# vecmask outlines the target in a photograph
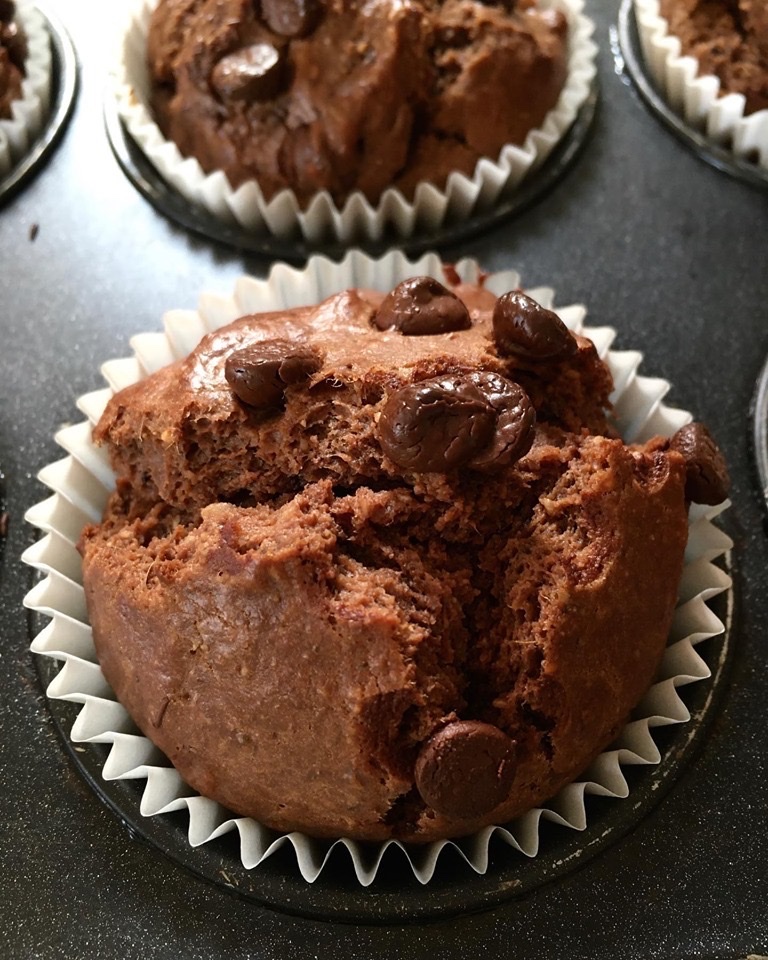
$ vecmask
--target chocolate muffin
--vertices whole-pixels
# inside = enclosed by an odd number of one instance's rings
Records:
[[[192,354],[113,396],[96,428],[95,440],[108,448],[118,482],[102,523],[85,528],[81,541],[86,595],[101,669],[134,720],[198,792],[278,830],[375,840],[396,837],[415,842],[468,834],[489,823],[504,822],[551,797],[610,743],[654,678],[669,632],[686,541],[688,499],[720,502],[728,477],[714,442],[699,424],[642,445],[626,445],[610,423],[611,376],[589,340],[572,335],[554,314],[516,290],[498,298],[485,288],[422,277],[404,281],[387,295],[351,289],[314,306],[243,318],[205,337]]]
[[[768,7],[763,0],[660,0],[660,14],[668,20],[670,32],[680,39],[683,54],[699,60],[700,75],[715,75],[721,81],[721,93],[739,93],[745,97],[744,114],[749,114],[768,108]]]
[[[223,171],[233,188],[255,179],[267,200],[289,188],[303,205],[319,192],[326,190],[338,205],[357,190],[374,204],[388,187],[397,187],[409,200],[418,182],[427,181],[442,189],[452,170],[472,174],[481,157],[497,158],[504,144],[522,144],[530,130],[540,126],[558,99],[567,71],[568,24],[562,12],[539,8],[535,0],[501,4],[471,0],[256,0],[160,0],[152,16],[148,37],[148,64],[153,89],[152,106],[163,135],[175,142],[184,156],[195,157],[205,172]]]
[[[16,19],[16,6],[13,0],[0,0],[0,119],[8,119],[12,118],[11,103],[22,98],[22,84],[25,74],[25,63],[27,56],[27,45],[25,32]]]

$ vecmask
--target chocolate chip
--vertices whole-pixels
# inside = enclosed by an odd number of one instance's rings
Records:
[[[426,276],[409,278],[397,285],[387,296],[378,309],[372,322],[380,331],[394,328],[405,335],[421,335],[440,334],[467,329],[471,326],[468,310],[461,300],[436,280]]]
[[[245,404],[262,409],[273,409],[282,405],[286,386],[296,384],[306,380],[320,368],[322,362],[318,354],[309,348],[302,347],[285,340],[276,339],[258,342],[234,352],[227,359],[225,366],[225,377],[237,397]]]
[[[422,747],[415,764],[415,780],[417,788],[424,801],[438,813],[457,819],[471,819],[487,815],[507,798],[514,778],[516,745],[505,733],[495,726],[478,721],[469,720],[450,723],[432,736]]]
[[[449,472],[463,466],[485,470],[506,465],[527,452],[533,440],[535,413],[528,397],[519,386],[496,374],[483,372],[461,375],[448,375],[408,385],[393,393],[384,405],[378,424],[378,433],[382,449],[401,468],[415,472]]]
[[[497,415],[493,437],[490,444],[480,453],[473,458],[470,465],[473,469],[486,470],[507,465],[521,458],[531,447],[535,434],[535,410],[527,394],[520,385],[497,374],[486,372],[477,372],[470,375],[471,382],[478,387]]]
[[[11,0],[0,0],[0,21],[6,22],[10,22],[13,18],[15,14],[15,3]]]
[[[277,95],[282,87],[284,78],[284,59],[280,51],[269,43],[257,43],[224,56],[215,66],[211,75],[211,86],[222,99],[230,101],[267,100]]]
[[[573,355],[577,349],[577,342],[565,325],[555,313],[546,309],[521,291],[511,291],[501,296],[496,302],[493,313],[493,335],[500,355],[512,355],[535,361],[559,360]]]
[[[288,37],[304,37],[316,28],[322,13],[322,3],[318,0],[261,0],[261,17],[271,31],[281,36]]]
[[[670,442],[670,448],[682,454],[685,460],[686,470],[685,492],[687,499],[697,503],[712,505],[721,503],[727,496],[730,489],[730,480],[726,463],[719,447],[707,428],[702,423],[693,423],[685,426],[676,432]]]

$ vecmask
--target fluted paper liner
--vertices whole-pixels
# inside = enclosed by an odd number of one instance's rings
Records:
[[[197,310],[172,310],[164,316],[164,333],[143,333],[131,339],[134,356],[106,363],[101,367],[109,387],[82,396],[77,404],[88,420],[60,430],[55,440],[69,455],[44,468],[38,476],[53,494],[29,510],[25,519],[45,535],[24,553],[23,559],[44,576],[26,596],[25,606],[51,619],[31,644],[33,652],[63,662],[47,691],[49,697],[83,704],[70,733],[74,743],[112,743],[103,771],[104,779],[145,779],[140,811],[147,818],[185,809],[189,812],[189,843],[195,847],[236,828],[239,833],[241,859],[245,868],[254,868],[284,844],[292,844],[300,873],[309,882],[316,880],[336,843],[346,846],[356,877],[363,886],[371,883],[389,846],[400,847],[419,882],[427,884],[445,847],[456,847],[478,874],[487,870],[490,838],[496,834],[528,858],[537,855],[541,818],[581,831],[587,826],[586,794],[626,799],[630,790],[621,769],[624,764],[658,764],[661,758],[651,732],[654,727],[687,722],[690,716],[676,688],[708,678],[711,671],[694,649],[702,640],[723,633],[723,625],[705,602],[730,588],[730,578],[711,562],[731,549],[731,540],[710,521],[728,504],[713,508],[691,506],[685,566],[669,643],[658,678],[615,743],[594,762],[582,779],[565,787],[544,808],[532,810],[510,824],[489,827],[466,839],[410,847],[396,841],[365,845],[352,840],[318,841],[296,832],[282,836],[249,818],[238,817],[190,789],[150,741],[141,735],[107,684],[96,659],[81,581],[81,562],[75,546],[84,523],[99,520],[115,480],[105,451],[91,443],[91,430],[112,393],[191,351],[203,335],[244,314],[310,304],[346,287],[369,287],[387,290],[405,277],[427,274],[443,279],[441,260],[433,252],[412,263],[397,251],[375,261],[354,250],[339,264],[313,256],[303,272],[278,264],[264,282],[245,276],[238,281],[232,298],[202,294]],[[657,434],[670,435],[692,419],[687,412],[667,407],[662,401],[670,385],[664,380],[639,375],[639,352],[610,350],[614,329],[583,326],[585,307],[576,305],[556,309],[569,328],[592,338],[616,380],[613,399],[619,426],[626,441],[641,441]],[[520,278],[513,270],[489,275],[485,284],[497,294],[519,286]],[[461,278],[476,282],[481,274],[476,262],[464,259],[456,266]],[[540,302],[552,306],[553,290],[542,288],[528,291]]]
[[[659,0],[634,0],[634,8],[643,57],[653,79],[672,109],[692,127],[705,133],[716,145],[728,147],[738,159],[756,163],[757,167],[768,172],[768,109],[745,115],[745,96],[737,93],[722,94],[719,77],[701,72],[699,61],[695,57],[681,55],[681,40],[670,32],[668,21],[661,16]]]
[[[21,158],[28,152],[41,130],[49,111],[50,100],[51,60],[50,39],[42,15],[26,0],[17,0],[16,19],[24,29],[27,37],[28,53],[25,65],[26,74],[22,82],[22,97],[11,103],[11,119],[0,119],[0,177],[4,177]]]
[[[396,189],[387,189],[376,204],[371,204],[361,192],[353,192],[340,208],[326,191],[319,192],[303,210],[292,190],[283,190],[267,202],[254,179],[234,190],[221,170],[206,176],[196,158],[183,158],[175,144],[164,138],[150,111],[150,89],[146,53],[149,20],[158,0],[138,0],[122,38],[113,84],[117,107],[128,133],[172,188],[222,221],[236,224],[254,234],[271,234],[284,240],[300,236],[313,243],[327,238],[346,243],[363,240],[378,241],[388,229],[404,239],[418,232],[434,232],[445,224],[458,222],[492,207],[498,200],[511,194],[529,173],[540,166],[570,127],[587,98],[595,75],[596,45],[590,40],[595,25],[583,14],[583,0],[542,0],[542,7],[563,10],[569,21],[569,74],[556,106],[549,112],[542,127],[531,131],[522,146],[506,145],[497,158],[480,159],[472,177],[454,171],[442,190],[424,181],[417,186],[412,202]]]

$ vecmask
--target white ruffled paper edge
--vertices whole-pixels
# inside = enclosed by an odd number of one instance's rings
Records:
[[[757,156],[756,166],[768,171],[768,110],[763,110],[744,116],[746,99],[741,93],[720,94],[720,79],[710,74],[700,74],[700,63],[694,56],[681,56],[681,43],[678,37],[670,33],[668,21],[660,15],[660,0],[634,0],[634,7],[643,56],[656,84],[673,110],[693,127],[705,133],[715,144],[729,148],[738,159],[752,163]]]
[[[11,103],[12,118],[0,120],[0,177],[5,176],[30,148],[40,132],[50,109],[51,62],[50,40],[44,20],[40,12],[25,0],[17,0],[16,19],[23,28],[27,37],[28,53],[25,65],[26,74],[22,82],[22,97]]]
[[[692,506],[686,560],[671,635],[658,678],[615,743],[595,761],[581,780],[564,788],[545,808],[533,810],[508,825],[489,827],[466,839],[409,847],[397,842],[362,844],[352,840],[318,841],[296,832],[282,836],[249,818],[236,817],[214,802],[193,793],[154,745],[140,734],[109,687],[96,660],[81,581],[81,561],[75,546],[84,523],[99,521],[115,480],[105,451],[91,442],[91,430],[113,393],[192,350],[203,335],[244,314],[310,304],[347,287],[389,288],[407,276],[429,274],[442,279],[441,259],[433,252],[412,263],[395,251],[376,261],[354,250],[339,264],[314,256],[303,271],[277,264],[264,282],[245,276],[237,282],[233,298],[202,294],[197,310],[172,310],[164,316],[164,333],[141,333],[130,340],[135,355],[105,363],[101,369],[109,387],[82,396],[77,404],[88,420],[62,429],[55,440],[69,455],[43,469],[38,476],[53,495],[30,509],[25,519],[45,535],[24,553],[23,560],[44,576],[25,597],[25,606],[52,619],[32,642],[32,652],[64,662],[47,691],[49,697],[83,704],[70,733],[74,743],[112,743],[103,771],[104,779],[146,779],[139,810],[147,817],[187,808],[189,815],[189,843],[194,847],[237,828],[243,866],[254,868],[287,842],[293,846],[300,874],[310,883],[318,877],[335,845],[346,846],[358,881],[365,887],[373,881],[382,858],[391,845],[401,850],[421,884],[430,881],[441,853],[447,846],[455,847],[478,874],[487,871],[490,839],[496,835],[530,858],[537,854],[541,818],[579,831],[587,828],[586,794],[626,799],[629,789],[621,764],[659,764],[661,757],[651,734],[652,727],[688,722],[690,715],[675,689],[710,676],[710,669],[693,648],[702,640],[723,633],[724,627],[705,602],[730,588],[731,579],[711,562],[729,551],[733,542],[710,521],[728,504],[712,508]],[[668,381],[639,375],[640,352],[610,350],[615,331],[608,327],[584,327],[585,307],[574,305],[557,309],[567,326],[590,337],[610,367],[616,384],[613,396],[619,428],[627,441],[641,441],[657,434],[670,435],[692,419],[687,412],[665,406]],[[517,272],[507,271],[489,276],[485,284],[497,294],[520,286]],[[460,276],[471,283],[479,279],[478,263],[465,259],[456,265]],[[528,291],[544,305],[552,305],[553,291],[547,287]]]
[[[293,191],[284,190],[267,202],[254,179],[233,190],[223,171],[206,175],[195,158],[183,158],[175,144],[164,138],[149,109],[150,94],[145,41],[152,12],[159,0],[139,0],[122,35],[113,81],[117,108],[129,134],[162,176],[175,190],[219,219],[257,234],[268,233],[285,240],[300,236],[313,243],[331,239],[345,243],[380,240],[388,228],[403,239],[419,231],[432,233],[446,223],[462,221],[472,214],[491,208],[501,197],[511,194],[529,172],[541,165],[572,124],[589,94],[596,71],[596,46],[591,38],[595,26],[583,13],[583,0],[543,0],[542,7],[562,10],[569,20],[569,74],[557,104],[548,114],[542,127],[530,132],[523,146],[504,146],[497,160],[481,158],[472,177],[454,171],[442,191],[425,181],[418,185],[411,203],[396,189],[388,189],[374,207],[360,192],[354,192],[340,209],[326,190],[317,194],[303,211]]]

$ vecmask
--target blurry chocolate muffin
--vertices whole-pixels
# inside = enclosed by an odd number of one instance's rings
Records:
[[[15,20],[16,6],[13,0],[0,0],[0,119],[10,119],[12,115],[11,110],[11,103],[22,98],[22,84],[25,74],[25,63],[27,56],[27,45],[25,33],[22,26]]]
[[[471,174],[481,157],[497,158],[504,144],[522,144],[530,130],[539,126],[556,103],[567,74],[567,21],[562,13],[540,8],[535,0],[495,3],[470,0],[185,0],[160,0],[153,14],[148,37],[148,60],[153,89],[153,109],[164,135],[176,143],[183,155],[197,158],[205,172],[223,171],[234,188],[255,179],[267,200],[286,187],[304,204],[320,191],[328,191],[337,204],[357,190],[374,204],[386,188],[396,187],[410,198],[418,182],[428,181],[442,188],[452,170]]]
[[[611,375],[589,340],[572,335],[556,316],[517,290],[498,298],[481,286],[416,277],[385,295],[353,288],[312,307],[246,317],[205,337],[191,355],[113,396],[94,433],[108,447],[118,483],[103,520],[83,532],[84,585],[102,672],[139,726],[198,792],[278,830],[375,840],[397,837],[416,842],[471,833],[488,824],[507,821],[553,796],[611,742],[653,679],[668,636],[686,544],[688,500],[721,501],[727,489],[727,473],[711,436],[698,424],[642,445],[626,445],[610,424]]]
[[[694,57],[700,63],[699,75],[715,75],[721,81],[721,93],[738,93],[745,96],[744,114],[750,114],[768,107],[768,4],[763,0],[660,0],[660,14],[668,20],[670,32],[680,39],[683,54]]]

